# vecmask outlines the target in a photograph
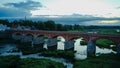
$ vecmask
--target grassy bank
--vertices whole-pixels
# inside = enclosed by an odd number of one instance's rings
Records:
[[[0,41],[1,44],[4,43],[2,44],[7,43],[20,43],[20,41],[8,38],[1,38]]]
[[[43,46],[43,44],[37,45],[36,45],[32,47],[31,44],[27,43],[23,43],[25,44],[21,44],[17,46],[19,50],[21,50],[23,54],[23,55],[32,54],[38,53],[42,53],[43,56],[50,57],[55,57],[69,59],[67,60],[73,61],[74,59],[74,51],[70,50],[69,51],[55,50],[47,50],[42,48],[41,46]]]
[[[6,56],[4,57],[0,57],[0,68],[19,68],[19,60],[20,60],[19,56]]]
[[[80,61],[76,60],[74,64],[74,68],[120,68],[120,60],[118,56],[114,54],[103,54],[98,57],[90,58],[89,58],[85,60],[78,60]]]
[[[32,48],[31,43],[22,43],[18,45],[17,48],[22,51],[23,55],[31,54],[43,52],[45,50],[40,46],[43,46],[43,44],[33,46]]]
[[[105,48],[112,49],[116,51],[116,46],[112,46],[112,47],[109,45],[115,45],[115,44],[112,40],[104,39],[99,39],[96,41],[96,45],[101,48]]]
[[[49,57],[53,57],[64,58],[70,61],[74,61],[74,51],[59,51],[61,50],[55,51],[51,51],[47,50],[49,51],[45,51],[41,54],[44,56]]]
[[[29,58],[21,59],[17,56],[6,56],[4,57],[0,57],[0,68],[64,68],[64,65],[62,63],[56,62],[50,60],[42,59],[37,59]]]
[[[56,62],[49,60],[43,59],[39,59],[27,58],[28,59],[24,59],[20,60],[20,66],[18,67],[23,68],[64,68],[64,65],[61,63]]]

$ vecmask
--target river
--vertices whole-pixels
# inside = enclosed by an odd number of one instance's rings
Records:
[[[12,50],[17,49],[16,46],[16,44],[4,44],[0,45],[0,56],[4,56],[13,55],[19,55],[21,59],[26,58],[38,58],[49,59],[53,61],[59,62],[64,64],[64,66],[66,66],[68,68],[73,68],[73,64],[72,63],[67,61],[66,59],[60,58],[46,57],[43,56],[39,53],[35,54],[23,55],[22,56],[22,52],[11,52]]]
[[[16,44],[0,44],[0,56],[15,55],[19,55],[21,59],[22,58],[40,58],[49,59],[53,61],[59,62],[64,64],[64,66],[66,66],[68,68],[73,68],[73,64],[69,62],[65,59],[61,58],[46,57],[45,57],[40,54],[41,53],[26,55],[22,55],[22,52],[11,52],[12,50],[17,49],[16,46]],[[76,39],[78,40],[75,40],[74,46],[74,50],[77,52],[73,55],[75,55],[75,59],[80,60],[86,59],[87,57],[87,49],[86,51],[87,47],[86,45],[81,45],[80,43],[81,39]],[[100,54],[101,54],[105,53],[103,54],[112,53],[110,52],[117,53],[111,49],[105,49],[107,48],[102,49],[96,46],[96,56],[98,52]],[[64,44],[64,41],[59,41],[58,44],[59,42],[57,50],[58,49],[64,50],[64,46],[63,48]],[[45,45],[47,46],[46,43]]]

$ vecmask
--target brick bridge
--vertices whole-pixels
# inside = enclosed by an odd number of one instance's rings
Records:
[[[50,38],[54,38],[58,36],[62,36],[63,37],[67,40],[72,40],[73,39],[82,37],[84,39],[88,41],[90,40],[95,41],[98,39],[107,39],[111,40],[116,43],[119,44],[120,42],[120,35],[105,34],[95,34],[87,33],[73,32],[75,33],[71,32],[57,31],[46,31],[32,30],[8,30],[9,33],[14,34],[27,35],[25,36],[30,35],[34,36],[32,37],[45,36]]]
[[[49,38],[57,38],[55,37],[61,36],[66,40],[70,40],[78,38],[82,38],[81,37],[85,40],[90,42],[87,43],[90,44],[88,48],[86,49],[89,51],[94,51],[95,49],[96,48],[91,45],[91,42],[94,43],[95,43],[97,39],[107,39],[111,40],[116,43],[117,46],[118,44],[118,51],[120,54],[120,35],[105,34],[95,34],[87,33],[73,32],[75,33],[71,32],[57,31],[47,31],[33,30],[9,30],[7,31],[9,34],[16,35],[29,36],[29,35],[33,37],[45,36]],[[67,48],[69,46],[68,44]],[[94,49],[91,49],[92,48]]]

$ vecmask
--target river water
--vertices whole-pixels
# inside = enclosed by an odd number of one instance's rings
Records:
[[[76,51],[75,55],[75,59],[80,60],[86,59],[87,57],[87,45],[81,45],[80,42],[81,40],[82,42],[82,38],[75,40],[76,41],[74,45],[75,46],[74,49]],[[117,53],[111,49],[103,48],[99,48],[97,45],[96,47],[96,56],[98,56],[98,54],[102,54],[113,53]]]
[[[15,55],[19,55],[21,59],[22,58],[39,58],[50,59],[50,60],[62,63],[68,68],[73,68],[73,64],[69,62],[65,59],[61,58],[46,57],[45,57],[41,55],[39,54],[41,53],[26,55],[22,55],[22,52],[11,52],[12,50],[17,49],[16,46],[16,44],[0,44],[0,56]],[[73,55],[75,55],[75,59],[80,60],[86,59],[87,57],[87,49],[86,51],[87,47],[86,45],[82,45],[80,44],[81,38],[76,40],[75,41],[74,46],[74,50],[77,52]],[[96,56],[98,52],[100,54],[101,54],[105,53],[103,54],[112,53],[110,52],[116,53],[116,52],[110,49],[105,49],[107,48],[102,49],[96,46]],[[66,40],[61,40],[63,41],[59,41],[58,44],[58,48],[56,49],[60,50],[64,50],[64,41]],[[47,47],[46,43],[45,46]]]
[[[15,45],[16,44],[4,44],[0,45],[0,56],[4,56],[13,55],[19,55],[21,59],[26,58],[36,58],[49,59],[53,61],[59,62],[64,64],[64,66],[66,66],[68,68],[73,68],[73,64],[72,63],[67,61],[66,59],[60,58],[46,57],[43,56],[39,53],[35,54],[23,55],[22,56],[22,52],[11,52],[12,50],[17,49]]]
[[[74,39],[75,43],[74,44],[74,51],[75,51],[77,52],[73,55],[75,55],[75,59],[80,60],[86,59],[87,57],[87,45],[81,45],[81,43],[80,43],[82,40],[82,38],[77,38],[79,39]],[[103,48],[99,48],[97,45],[96,47],[96,56],[99,54],[103,54],[112,53],[110,52],[117,53],[111,49]],[[58,48],[56,49],[60,50],[64,50],[64,44],[65,40],[62,36],[58,36],[58,40],[60,40],[57,45],[58,45]]]

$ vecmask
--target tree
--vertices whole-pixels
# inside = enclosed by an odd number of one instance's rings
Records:
[[[59,31],[63,31],[63,25],[61,24],[56,24],[56,30]]]
[[[45,22],[45,29],[48,30],[55,30],[55,22],[50,20],[50,21]]]

